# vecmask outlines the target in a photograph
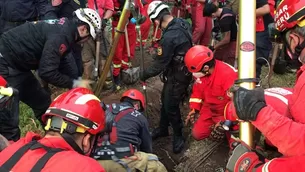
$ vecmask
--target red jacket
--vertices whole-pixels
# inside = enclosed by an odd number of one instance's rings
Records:
[[[264,108],[260,111],[256,120],[252,122],[254,126],[258,128],[278,149],[283,155],[289,156],[304,155],[305,151],[305,116],[303,112],[304,111],[305,103],[304,99],[305,97],[305,89],[301,89],[305,86],[305,73],[301,73],[299,77],[294,88],[293,93],[290,98],[288,103],[288,107],[293,120],[282,115],[278,113],[275,109],[270,106]],[[304,70],[304,66],[302,66],[300,70]]]
[[[305,171],[305,165],[303,165],[305,161],[305,156],[294,156],[294,157],[276,158],[269,161],[254,171],[259,172],[290,172],[301,171]]]
[[[97,0],[96,1],[98,8],[98,12],[101,18],[103,19],[104,13],[106,10],[110,10],[114,11],[114,4],[112,0]],[[92,9],[95,9],[95,4],[94,2],[95,0],[88,0],[88,7]]]
[[[291,88],[284,88],[276,87],[274,88],[270,88],[263,90],[265,91],[265,95],[266,103],[272,107],[280,114],[287,117],[292,118],[291,114],[290,114],[288,106],[288,102],[290,101],[293,91],[293,89]]]
[[[75,151],[61,138],[56,137],[52,137],[48,138],[44,137],[39,140],[40,143],[46,146],[54,148],[60,148],[66,150],[56,154],[47,162],[42,171],[55,172],[59,171],[72,172],[105,172],[101,165],[95,160],[89,157],[80,154]],[[18,162],[11,170],[17,172],[22,171],[30,171],[36,163],[46,152],[43,148],[33,150],[28,150],[22,157]],[[26,136],[10,146],[3,150],[0,154],[0,166],[10,158],[18,149],[31,141],[35,137],[41,137],[33,133],[29,132]]]
[[[230,97],[229,97],[227,92],[234,83],[234,81],[238,78],[238,74],[236,69],[229,65],[216,59],[215,67],[213,72],[210,76],[206,76],[196,80],[193,86],[193,89],[191,97],[189,101],[190,103],[190,108],[193,109],[200,110],[200,114],[205,114],[215,116],[222,116],[223,114],[225,105],[230,101]]]

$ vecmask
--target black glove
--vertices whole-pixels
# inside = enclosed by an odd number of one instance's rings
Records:
[[[176,1],[175,5],[179,7],[182,5],[181,0],[176,0]]]
[[[222,124],[224,123],[220,122],[214,126],[212,126],[212,131],[210,135],[210,138],[213,140],[218,141],[222,141],[225,137],[226,131],[222,126]]]
[[[103,19],[102,22],[102,30],[107,26],[107,22],[108,20],[107,19]]]
[[[258,154],[255,150],[252,150],[249,146],[242,142],[234,142],[235,149],[234,149],[232,154],[230,157],[226,166],[226,168],[229,172],[242,171],[246,172],[249,171],[253,171],[265,163],[265,159],[262,155]]]
[[[117,20],[120,18],[122,12],[121,11],[117,11],[113,14],[113,18]]]
[[[238,118],[242,120],[248,121],[250,120],[255,121],[260,110],[266,106],[266,103],[264,95],[264,90],[261,88],[256,88],[252,90],[248,90],[242,87],[239,87],[238,89],[232,90],[234,95],[233,98],[234,104]]]
[[[213,26],[212,32],[218,33],[219,31],[220,33],[220,27],[216,26],[214,28]]]
[[[213,51],[215,50],[214,47],[214,46],[209,46],[209,48],[212,52]]]

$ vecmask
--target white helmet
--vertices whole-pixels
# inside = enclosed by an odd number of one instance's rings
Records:
[[[90,33],[91,35],[95,40],[97,31],[101,29],[102,22],[100,17],[98,13],[94,10],[89,8],[81,8],[77,10],[76,9],[75,13],[79,20],[80,20],[86,23],[90,26]]]
[[[163,9],[168,9],[169,11],[169,6],[164,3],[161,1],[154,1],[149,4],[147,12],[150,19],[152,20],[156,18]]]

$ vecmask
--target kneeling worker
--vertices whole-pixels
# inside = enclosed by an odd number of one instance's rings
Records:
[[[163,164],[159,162],[158,157],[152,153],[152,141],[148,127],[148,121],[142,113],[145,107],[145,102],[143,94],[139,91],[135,89],[131,89],[122,94],[121,103],[114,103],[110,105],[103,105],[106,110],[106,127],[105,134],[98,141],[97,147],[93,152],[92,156],[104,167],[107,172],[123,172],[136,170],[142,172],[148,172],[152,171],[165,172],[167,171]]]

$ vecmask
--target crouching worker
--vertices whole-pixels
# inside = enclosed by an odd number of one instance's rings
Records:
[[[42,121],[46,124],[46,134],[43,138],[36,134],[29,132],[26,136],[10,146],[4,149],[0,154],[0,171],[8,172],[9,171],[53,171],[90,172],[104,172],[105,170],[94,160],[87,156],[90,154],[95,141],[96,135],[104,129],[105,125],[105,113],[103,109],[100,105],[100,100],[89,90],[85,88],[76,88],[62,94],[55,99],[42,117]]]
[[[192,132],[193,137],[197,140],[201,140],[209,137],[215,140],[223,140],[225,136],[226,132],[219,123],[224,121],[224,114],[223,114],[225,106],[230,100],[229,88],[234,84],[234,81],[238,78],[237,72],[238,71],[231,66],[221,61],[215,59],[212,51],[207,47],[198,45],[191,48],[187,53],[184,60],[186,65],[188,69],[193,75],[195,79],[195,83],[194,83],[191,97],[189,101],[191,110],[187,118],[186,123],[190,120],[194,125]],[[200,115],[196,122],[193,120],[196,113]],[[228,132],[228,139],[230,138]]]
[[[152,154],[152,141],[148,126],[148,121],[142,113],[145,107],[145,102],[143,94],[139,91],[135,89],[131,89],[122,94],[121,103],[108,105],[103,105],[106,110],[106,127],[105,134],[99,140],[95,150],[93,152],[92,156],[104,167],[107,172],[129,172],[133,171],[146,172],[165,172],[167,171],[156,155]]]

